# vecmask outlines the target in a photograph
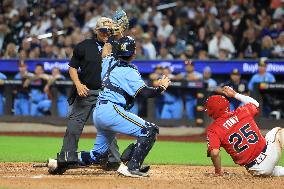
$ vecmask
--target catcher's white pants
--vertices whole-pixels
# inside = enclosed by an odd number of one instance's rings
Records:
[[[282,153],[282,149],[284,148],[284,129],[280,128],[281,127],[277,127],[275,128],[274,128],[266,134],[265,139],[266,139],[267,149],[265,153],[261,153],[256,159],[257,163],[255,165],[248,169],[249,173],[255,176],[284,176],[284,167],[280,166],[276,166],[280,158]]]

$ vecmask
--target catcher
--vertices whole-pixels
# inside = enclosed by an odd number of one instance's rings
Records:
[[[236,99],[245,104],[234,111],[230,112],[230,105],[228,100],[223,96],[219,95],[215,95],[208,98],[205,106],[205,110],[210,117],[214,119],[214,121],[207,129],[207,133],[208,147],[207,156],[211,157],[215,170],[215,175],[222,175],[220,151],[220,147],[223,147],[230,155],[235,163],[246,168],[248,172],[254,176],[284,176],[284,167],[276,166],[280,158],[284,143],[284,130],[278,127],[275,128],[266,134],[265,138],[262,136],[258,127],[254,120],[254,116],[259,113],[259,103],[254,99],[248,96],[245,96],[235,92],[232,88],[225,86],[223,88],[223,92],[227,97]]]

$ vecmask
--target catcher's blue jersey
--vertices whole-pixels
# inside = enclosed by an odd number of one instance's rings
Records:
[[[110,81],[113,85],[118,87],[125,91],[129,95],[133,97],[135,97],[139,90],[145,86],[145,83],[142,78],[138,70],[132,68],[127,66],[116,66],[111,72],[109,76]],[[104,88],[102,92],[101,92],[99,96],[99,100],[106,100],[114,103],[123,105],[124,107],[126,104],[126,99],[122,95],[107,88]],[[108,68],[112,66],[118,62],[119,61],[112,56],[108,56],[102,59],[102,69],[101,76],[103,81],[106,79]]]
[[[95,109],[93,113],[93,118],[94,124],[97,130],[96,142],[93,149],[90,152],[91,158],[96,161],[96,157],[93,156],[94,152],[99,154],[103,154],[108,150],[110,145],[116,137],[116,133],[120,133],[128,135],[137,137],[146,135],[141,132],[143,128],[147,127],[146,121],[134,114],[130,112],[125,110],[123,107],[126,103],[124,96],[105,87],[103,91],[100,93],[98,102]],[[103,84],[106,77],[109,77],[110,81],[113,85],[122,89],[126,92],[131,96],[134,97],[145,84],[137,70],[128,66],[116,66],[109,74],[108,70],[111,66],[115,65],[118,61],[113,56],[108,56],[103,59],[102,64],[102,71],[101,75],[103,79]]]

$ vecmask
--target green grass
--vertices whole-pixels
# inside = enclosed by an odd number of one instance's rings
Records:
[[[56,154],[60,149],[62,144],[62,138],[34,137],[22,137],[0,136],[0,162],[44,162],[50,157],[54,158]],[[211,165],[211,159],[206,157],[206,143],[175,142],[161,141],[157,141],[155,145],[146,160],[146,163],[157,164],[179,164],[202,165]],[[81,139],[79,145],[79,150],[89,150],[92,148],[94,141],[93,139]],[[230,157],[222,149],[222,165],[227,166],[234,166],[234,164]],[[127,140],[119,140],[120,151],[124,149],[133,141]],[[280,164],[284,165],[284,160],[282,157]]]

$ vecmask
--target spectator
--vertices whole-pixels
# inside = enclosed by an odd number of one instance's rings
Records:
[[[29,22],[27,22],[24,24],[24,28],[22,28],[19,34],[19,38],[21,42],[24,38],[26,38],[30,37],[31,23]]]
[[[274,49],[272,53],[273,53],[274,57],[279,58],[284,58],[284,30],[279,36],[278,40],[278,44],[274,47]]]
[[[222,29],[220,28],[219,27],[215,34],[213,38],[209,43],[208,47],[209,55],[215,58],[219,58],[219,53],[220,49],[224,49],[225,50],[229,53],[229,57],[231,58],[235,52],[235,48],[231,40],[227,36],[223,35]]]
[[[203,50],[200,50],[198,53],[198,59],[201,60],[208,60],[209,59],[207,51]]]
[[[203,50],[207,51],[208,49],[208,41],[207,37],[206,30],[204,27],[200,27],[198,30],[197,40],[194,41],[194,45],[196,52],[200,52],[198,51]]]
[[[260,50],[259,45],[256,40],[256,34],[254,30],[252,29],[250,29],[245,32],[241,43],[239,55],[239,58],[257,58],[259,54]]]
[[[192,90],[185,92],[185,104],[186,114],[188,119],[193,120],[195,119],[195,109],[197,101],[196,98],[196,91]],[[190,63],[186,62],[187,63],[185,68],[186,70],[186,72],[182,74],[184,80],[191,82],[200,81],[202,80],[202,74],[196,71],[195,72],[194,64],[189,62]]]
[[[228,86],[232,87],[235,91],[241,94],[248,95],[248,88],[247,81],[241,79],[241,75],[238,69],[233,69],[230,75],[230,80],[229,80],[224,83],[222,83],[220,88],[217,89],[217,93],[218,92],[222,94],[222,90],[221,87],[227,86]],[[236,109],[237,108],[242,105],[240,101],[235,99],[236,98],[229,98],[230,106],[230,110],[232,111]]]
[[[257,83],[272,83],[276,81],[274,75],[266,71],[267,65],[264,59],[262,59],[259,61],[258,68],[258,73],[254,74],[249,82],[248,86],[249,90],[253,92],[254,88],[254,85]],[[271,111],[271,103],[273,102],[270,102],[271,96],[268,94],[264,94],[262,95],[263,99],[262,114],[267,117]]]
[[[160,55],[158,55],[157,59],[166,60],[172,60],[173,58],[173,56],[169,53],[167,48],[163,47],[161,47],[160,50]]]
[[[168,39],[167,41],[167,45],[166,46],[169,50],[169,51],[174,57],[175,58],[179,57],[185,50],[186,44],[184,40],[177,39],[175,35],[176,34],[171,34]]]
[[[3,58],[10,59],[16,58],[18,57],[16,47],[17,46],[13,43],[9,43],[7,46],[7,48]]]
[[[283,33],[284,31],[284,24],[283,19],[278,19],[273,21],[273,26],[269,33],[272,39],[277,39],[282,31]]]
[[[265,36],[262,40],[261,48],[260,57],[272,58],[273,54],[272,56],[273,46],[273,42],[270,36]]]
[[[183,60],[190,59],[195,59],[196,57],[193,45],[190,44],[186,46],[185,52],[180,55],[180,59],[185,59]]]
[[[30,33],[31,36],[37,36],[45,33],[45,29],[42,25],[41,18],[37,18],[33,27],[31,28]]]
[[[219,60],[228,60],[229,58],[229,52],[225,49],[219,49],[219,55],[218,56]]]
[[[4,17],[4,15],[0,15],[0,55],[2,54],[1,52],[3,51],[2,48],[4,44],[5,40],[4,42],[6,36],[12,31],[10,29],[5,22]]]
[[[30,112],[32,116],[41,116],[50,114],[49,110],[51,106],[51,102],[52,101],[48,100],[48,95],[44,92],[44,88],[46,84],[49,79],[49,75],[44,74],[44,70],[42,65],[41,64],[37,64],[35,68],[34,74],[30,77],[24,82],[24,87],[30,87],[30,95],[29,93],[31,104],[31,112]]]
[[[273,19],[279,19],[283,18],[284,14],[284,0],[279,0],[281,1],[281,5],[274,11],[273,15]]]
[[[158,28],[157,35],[161,35],[162,36],[166,39],[169,37],[173,30],[173,26],[169,24],[169,21],[167,17],[165,16],[163,16],[161,25]]]
[[[181,91],[178,89],[170,89],[170,88],[166,91],[164,92],[163,97],[163,106],[161,115],[161,119],[179,119],[182,117],[183,105],[182,99],[181,96]],[[171,70],[169,67],[165,67],[163,70],[163,75],[167,76],[168,77],[172,80],[174,80],[176,79]]]
[[[272,83],[276,81],[274,76],[270,73],[266,71],[267,65],[265,61],[266,60],[261,59],[258,64],[258,73],[257,73],[253,75],[249,82],[248,87],[250,91],[253,91],[254,87],[254,84],[257,83],[265,82],[266,83]]]
[[[207,88],[210,92],[211,91],[215,90],[217,86],[217,82],[212,78],[212,72],[210,67],[208,66],[206,66],[203,70],[203,82],[207,84]]]
[[[144,33],[146,34],[143,34],[143,40],[142,47],[147,50],[146,57],[147,57],[151,60],[157,59],[156,58],[156,54],[157,56],[156,50],[152,42],[149,34],[148,33]]]
[[[4,76],[4,74],[0,72],[0,116],[4,114],[4,98],[3,93],[4,89],[3,84],[4,86],[4,80],[8,79],[7,78],[5,74]]]
[[[14,95],[14,115],[30,115],[30,111],[29,92],[29,88],[27,87],[23,87],[23,85],[17,85],[13,91]],[[15,75],[14,79],[17,80],[21,80],[23,84],[24,82],[25,84],[26,79],[32,77],[33,74],[28,72],[26,63],[22,60],[21,59],[18,65],[19,72]]]
[[[150,81],[153,82],[153,86],[156,87],[160,86],[159,85],[159,84],[158,80],[162,78],[163,72],[163,68],[159,65],[157,65],[154,70],[154,73],[151,73],[149,76]],[[159,96],[155,98],[155,117],[158,119],[162,118],[161,117],[162,110],[164,102],[163,101],[163,96]]]
[[[57,81],[61,81],[65,80],[65,78],[61,73],[59,68],[55,67],[52,70],[52,74],[48,81],[47,85],[46,85],[44,90],[46,94],[51,94],[51,90],[50,92],[51,87],[56,87],[57,89],[57,106],[58,116],[62,117],[66,117],[67,115],[68,110],[67,93],[65,88],[61,86],[57,86],[53,84]],[[47,101],[45,102],[48,107],[48,103]],[[52,96],[51,96],[52,98],[54,97]]]

